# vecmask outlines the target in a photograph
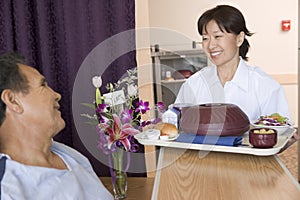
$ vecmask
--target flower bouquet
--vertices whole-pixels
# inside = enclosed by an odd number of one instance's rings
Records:
[[[139,146],[134,138],[134,136],[142,131],[144,127],[152,124],[156,124],[162,120],[159,118],[152,118],[146,120],[142,120],[142,116],[147,114],[151,110],[160,113],[164,112],[164,104],[160,102],[154,106],[154,108],[150,109],[149,102],[138,99],[138,91],[136,83],[137,79],[137,69],[135,68],[127,71],[127,76],[116,83],[108,83],[106,88],[109,92],[101,96],[100,88],[102,85],[102,80],[101,76],[96,76],[91,79],[96,89],[95,100],[94,104],[83,104],[95,109],[95,116],[90,116],[86,114],[82,114],[82,116],[88,117],[97,121],[97,125],[96,127],[99,138],[97,147],[103,151],[109,158],[110,171],[112,178],[113,187],[116,199],[121,199],[126,197],[127,183],[127,178],[126,171],[128,170],[130,163],[130,154],[127,152],[136,152]]]

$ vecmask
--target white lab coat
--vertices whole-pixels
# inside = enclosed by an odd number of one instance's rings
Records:
[[[239,66],[232,80],[225,83],[224,88],[222,85],[217,75],[217,66],[208,66],[193,75],[182,85],[177,97],[175,103],[187,103],[195,105],[207,103],[231,103],[240,107],[247,115],[250,121],[253,121],[262,115],[268,115],[276,112],[286,117],[290,118],[290,114],[287,101],[283,90],[280,84],[260,69],[261,68],[248,66],[242,58],[240,58]]]

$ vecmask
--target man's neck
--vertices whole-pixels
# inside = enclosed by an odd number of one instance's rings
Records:
[[[21,131],[16,128],[1,126],[0,129],[0,152],[9,155],[11,159],[26,165],[38,166],[45,167],[61,169],[66,169],[66,165],[62,159],[50,150],[53,141],[52,138],[38,137],[38,134],[27,133],[26,131]],[[13,130],[15,134],[11,134]]]

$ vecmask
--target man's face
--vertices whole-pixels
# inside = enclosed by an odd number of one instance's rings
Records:
[[[61,113],[59,110],[60,106],[58,102],[61,98],[61,95],[52,90],[47,84],[45,77],[40,74],[37,70],[31,67],[25,65],[19,64],[20,72],[26,76],[28,83],[29,88],[28,93],[18,93],[18,97],[21,103],[24,110],[22,114],[26,117],[24,118],[29,126],[37,128],[37,131],[43,132],[47,131],[52,136],[56,135],[60,131],[64,128],[65,124],[64,120],[61,117]]]

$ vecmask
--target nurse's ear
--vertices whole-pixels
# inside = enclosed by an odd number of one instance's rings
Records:
[[[237,46],[240,47],[243,43],[245,38],[245,34],[242,30],[237,36]]]

